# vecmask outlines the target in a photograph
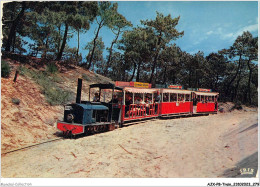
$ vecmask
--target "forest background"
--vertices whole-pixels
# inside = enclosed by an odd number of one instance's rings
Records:
[[[3,38],[1,50],[3,55],[10,54],[17,54],[40,58],[42,62],[55,67],[57,62],[67,65],[76,65],[118,81],[127,81],[148,82],[154,84],[170,84],[181,85],[185,88],[209,88],[220,93],[220,101],[231,101],[240,104],[257,105],[258,99],[258,35],[251,32],[256,30],[249,26],[236,35],[230,46],[218,49],[213,52],[206,54],[201,50],[194,52],[186,52],[178,41],[185,37],[186,30],[182,30],[178,27],[182,19],[181,15],[175,17],[163,12],[152,12],[155,18],[149,19],[140,16],[138,23],[132,23],[124,14],[119,12],[119,6],[124,2],[96,2],[87,1],[31,2],[11,2],[3,4],[2,29]],[[216,34],[220,29],[212,31],[208,31],[205,36]],[[102,41],[105,37],[110,37],[110,43]],[[2,60],[1,65],[4,69],[7,65]],[[257,12],[257,2],[248,2],[255,4]],[[135,17],[134,11],[131,16]]]

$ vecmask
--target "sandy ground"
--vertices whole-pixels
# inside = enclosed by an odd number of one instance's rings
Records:
[[[108,132],[80,138],[76,139],[67,139],[50,143],[5,155],[2,155],[1,166],[2,177],[71,177],[150,177],[173,177],[231,177],[227,175],[227,171],[239,171],[238,165],[241,161],[245,161],[251,156],[257,154],[258,150],[257,139],[258,141],[258,120],[257,109],[249,109],[246,111],[236,111],[214,115],[188,118],[150,121],[118,129]],[[239,173],[233,173],[233,177],[239,175]],[[256,168],[257,160],[253,164]],[[248,166],[245,162],[243,166]]]
[[[15,84],[13,81],[14,73],[13,71],[9,79],[1,78],[1,152],[5,151],[10,150],[32,144],[41,141],[55,138],[54,133],[56,132],[53,126],[56,121],[62,119],[63,111],[64,110],[63,106],[51,106],[47,103],[43,94],[41,94],[40,87],[33,82],[30,78],[22,76],[18,76],[18,80]],[[16,98],[20,100],[20,104],[18,105],[13,103],[11,99]]]

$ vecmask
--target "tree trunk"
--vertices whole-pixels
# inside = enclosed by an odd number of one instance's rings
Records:
[[[132,81],[134,77],[136,69],[136,63],[134,61],[134,68],[133,73],[130,79],[128,80],[131,81]]]
[[[159,34],[159,38],[158,42],[155,56],[152,68],[152,70],[149,83],[153,83],[152,82],[154,75],[155,68],[157,64],[158,56],[159,56],[160,48],[161,41],[162,33]]]
[[[218,85],[219,75],[216,76],[215,86],[213,87],[215,87],[214,90],[218,90],[217,87],[218,89]]]
[[[78,30],[78,41],[77,54],[76,53],[77,57],[76,55],[77,61],[78,63],[79,51],[80,42],[79,39],[80,41],[80,36],[79,29]]]
[[[12,20],[12,24],[9,32],[7,41],[5,49],[5,51],[10,52],[10,48],[11,48],[12,41],[14,41],[14,38],[16,34],[16,28],[19,23],[20,19],[23,17],[26,6],[25,2],[23,0],[22,5],[22,9],[17,16],[13,22]]]
[[[141,60],[140,58],[138,64],[137,69],[136,82],[139,82],[140,80],[140,68],[141,64]]]
[[[165,66],[164,70],[163,79],[163,84],[167,83],[166,82],[166,81],[167,75],[166,77],[167,73],[166,75],[167,71],[167,67]]]
[[[240,82],[241,79],[240,74],[239,74],[236,86],[234,92],[234,93],[232,97],[232,101],[234,101],[234,98],[237,102],[237,93]]]
[[[250,106],[251,104],[251,86],[250,85],[251,83],[252,69],[250,66],[250,63],[251,59],[249,58],[247,65],[248,65],[249,71],[248,87],[247,91],[248,89],[248,99]]]
[[[239,60],[239,64],[235,75],[232,79],[228,84],[225,91],[226,96],[228,96],[230,92],[230,87],[233,82],[236,78],[239,72],[241,64],[241,58],[242,54],[240,54]]]
[[[68,28],[69,27],[67,23],[65,23],[65,30],[62,43],[61,47],[56,59],[57,61],[61,60],[62,56],[66,43],[67,38]]]
[[[119,29],[115,39],[113,40],[109,49],[109,54],[107,63],[104,71],[104,75],[106,75],[108,73],[108,69],[110,65],[110,63],[112,56],[113,45],[116,43],[119,37],[121,31],[119,30],[121,29]]]
[[[12,52],[14,53],[15,52],[15,48],[16,36],[16,31],[14,34],[13,41]]]
[[[49,35],[47,35],[45,47],[45,49],[44,54],[45,52],[44,59],[48,58],[47,57],[48,43]]]
[[[98,38],[99,32],[103,25],[102,24],[103,21],[102,20],[99,24],[97,32],[93,42],[93,48],[91,52],[91,57],[90,55],[89,63],[87,67],[88,70],[91,66],[92,62],[92,61],[94,57],[94,54],[96,46],[96,41]]]
[[[61,40],[60,42],[60,37],[58,39],[58,47],[57,45],[58,49],[57,51],[58,51],[59,54],[60,48],[60,44]],[[61,26],[58,27],[59,33],[59,37],[60,35],[61,34],[60,29],[61,31]]]
[[[244,67],[240,68],[240,72],[239,70],[237,84],[236,85],[234,95],[234,99],[237,100],[237,93],[238,89],[241,79],[241,72],[242,70],[241,69]]]

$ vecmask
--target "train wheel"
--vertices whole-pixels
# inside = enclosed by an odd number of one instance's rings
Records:
[[[92,125],[91,129],[91,133],[94,134],[94,127]]]
[[[105,132],[105,125],[102,125],[102,132]]]

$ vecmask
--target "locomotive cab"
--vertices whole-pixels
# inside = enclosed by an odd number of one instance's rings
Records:
[[[83,102],[81,103],[83,104],[77,104],[79,103],[74,104],[70,104],[65,106],[64,111],[64,122],[71,123],[76,123],[84,125],[93,123],[98,122],[107,122],[108,120],[108,107],[105,106],[99,103]]]
[[[108,123],[108,117],[109,111],[108,107],[105,106],[100,103],[83,102],[80,104],[76,103],[67,105],[64,108],[64,120],[62,121],[58,121],[57,124],[57,128],[63,132],[63,134],[67,135],[69,134],[73,135],[80,134],[87,132],[88,128],[91,126],[104,125]]]

